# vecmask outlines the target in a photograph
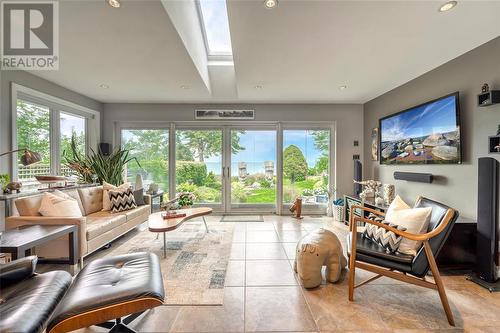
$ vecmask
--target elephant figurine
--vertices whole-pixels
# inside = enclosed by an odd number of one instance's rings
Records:
[[[298,243],[296,249],[296,257],[294,263],[294,270],[298,275],[302,284],[306,288],[314,288],[320,285],[322,281],[322,267],[326,265],[326,279],[330,282],[336,282],[340,279],[342,271],[347,265],[347,260],[344,255],[341,243],[335,234],[331,231],[321,228],[304,236]]]

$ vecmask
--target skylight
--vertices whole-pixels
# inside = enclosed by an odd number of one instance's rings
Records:
[[[232,50],[230,36],[229,25],[227,13],[226,0],[199,0],[200,11],[202,18],[201,20],[204,31],[208,55],[211,56],[228,56],[232,55]]]

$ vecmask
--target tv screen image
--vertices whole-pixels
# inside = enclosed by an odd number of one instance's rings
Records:
[[[456,164],[461,163],[461,146],[458,92],[380,119],[379,126],[380,130],[380,160],[382,164]]]

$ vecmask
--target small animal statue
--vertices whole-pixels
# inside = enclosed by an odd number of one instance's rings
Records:
[[[295,199],[295,200],[291,207],[289,209],[291,213],[295,214],[293,217],[297,219],[302,219],[301,213],[302,211],[302,198],[299,197]]]
[[[336,235],[331,231],[321,228],[304,236],[298,243],[296,249],[296,258],[294,262],[294,270],[298,275],[302,283],[305,288],[314,288],[320,285],[322,281],[322,267],[326,265],[326,280],[330,282],[335,282],[340,279],[342,270],[347,266],[347,260],[343,253],[342,245]]]
[[[4,191],[7,193],[14,193],[14,190],[16,193],[20,193],[20,188],[21,190],[22,184],[19,182],[9,182],[5,187]]]

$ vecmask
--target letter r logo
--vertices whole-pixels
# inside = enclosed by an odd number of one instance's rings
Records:
[[[54,3],[35,2],[31,3],[21,2],[7,2],[2,4],[2,28],[3,56],[10,55],[16,56],[19,55],[29,55],[36,56],[53,55],[54,51]]]

